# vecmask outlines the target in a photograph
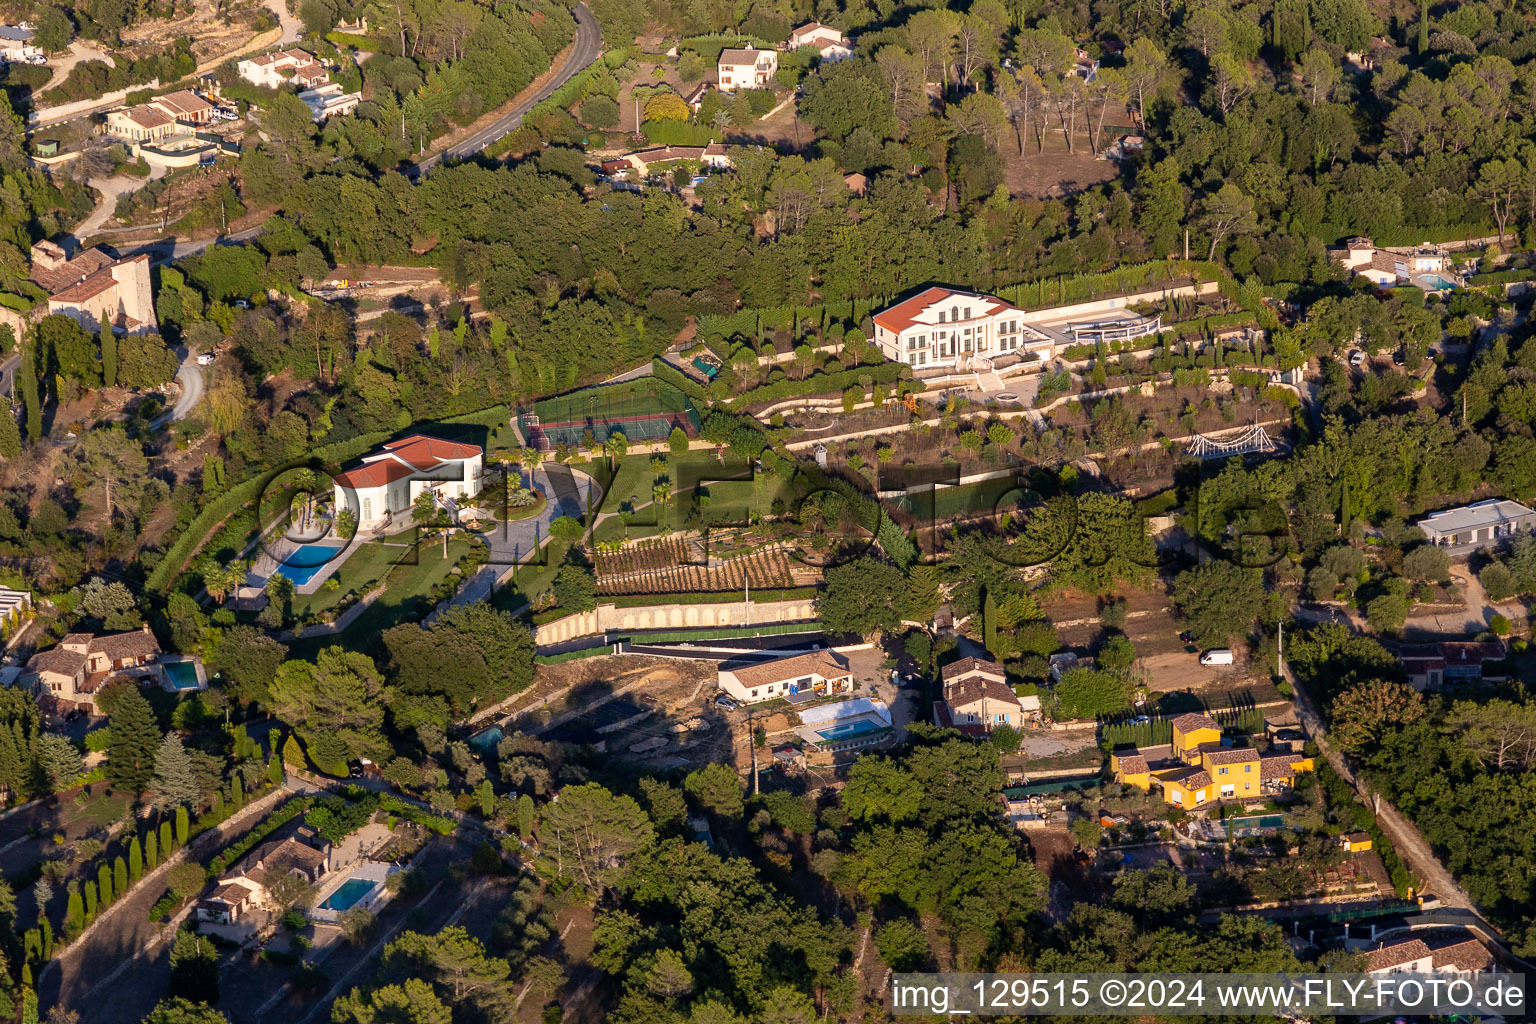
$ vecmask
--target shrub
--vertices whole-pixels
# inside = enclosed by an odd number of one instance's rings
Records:
[[[1509,619],[1501,614],[1495,614],[1491,619],[1489,623],[1490,630],[1496,635],[1501,637],[1508,636],[1511,630],[1511,624]]]

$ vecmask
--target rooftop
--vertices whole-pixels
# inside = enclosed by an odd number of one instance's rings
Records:
[[[1444,534],[1508,523],[1536,514],[1532,509],[1513,501],[1501,499],[1491,499],[1435,513],[1419,521],[1416,525]]]
[[[982,303],[986,306],[979,315],[990,316],[1005,309],[1015,308],[1002,299],[982,294],[935,286],[927,289],[874,315],[873,319],[876,324],[888,330],[898,333],[910,326],[932,306],[947,299],[958,298]]]
[[[1171,723],[1174,730],[1185,734],[1200,729],[1207,729],[1221,732],[1221,726],[1207,715],[1192,713],[1186,713],[1173,719]]]
[[[735,668],[727,667],[729,663],[722,663],[720,671],[732,673],[743,686],[752,687],[770,684],[814,674],[827,678],[836,678],[851,675],[851,668],[846,659],[832,651],[819,651]]]
[[[993,661],[971,657],[966,657],[943,667],[941,674],[942,679],[947,682],[958,677],[974,672],[982,672],[994,675],[999,679],[1005,679],[1005,671],[1001,665]]]

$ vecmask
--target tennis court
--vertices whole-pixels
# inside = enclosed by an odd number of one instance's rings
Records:
[[[600,444],[616,433],[635,443],[666,439],[674,428],[680,428],[691,438],[698,435],[700,416],[690,399],[680,390],[654,377],[645,377],[633,381],[591,388],[534,402],[531,411],[520,414],[519,427],[531,445],[541,450],[550,450],[560,444],[581,445],[590,431],[594,443]]]

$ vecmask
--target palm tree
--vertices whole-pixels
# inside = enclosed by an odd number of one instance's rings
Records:
[[[215,565],[204,573],[204,583],[208,592],[219,604],[223,604],[228,595],[245,581],[249,566],[246,562],[237,559],[226,565]]]

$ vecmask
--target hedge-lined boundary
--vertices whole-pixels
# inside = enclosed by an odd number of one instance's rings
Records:
[[[801,380],[793,380],[787,377],[743,393],[724,403],[722,407],[734,411],[740,411],[754,404],[818,394],[840,394],[848,388],[859,385],[859,378],[865,376],[871,377],[874,384],[889,384],[910,375],[912,367],[900,363],[886,362],[881,364],[859,366],[829,374],[818,373]]]
[[[606,656],[614,653],[614,645],[603,645],[595,647],[571,651],[550,655],[535,655],[536,664],[550,665],[597,656]]]
[[[480,411],[438,421],[418,423],[401,431],[376,432],[318,448],[308,457],[297,459],[236,485],[209,503],[167,550],[146,581],[146,590],[164,596],[191,564],[192,560],[220,524],[244,506],[257,500],[274,479],[289,470],[340,465],[395,437],[430,429],[434,425],[473,425],[496,429],[511,415],[506,405],[496,405]]]

